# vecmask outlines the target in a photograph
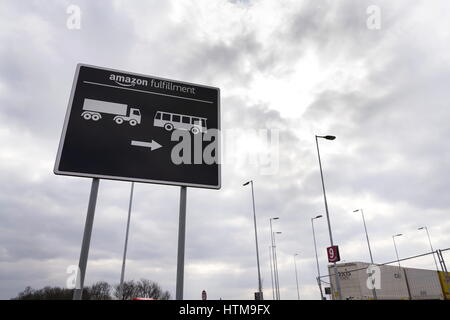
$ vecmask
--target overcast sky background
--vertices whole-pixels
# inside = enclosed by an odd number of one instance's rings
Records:
[[[261,1],[0,1],[0,256],[0,299],[13,297],[26,287],[66,286],[67,267],[78,263],[91,179],[53,175],[53,168],[76,65],[84,63],[213,86],[221,88],[221,108],[226,162],[223,166],[221,191],[188,188],[185,283],[185,299],[201,299],[201,290],[206,290],[210,299],[252,299],[258,285],[250,188],[241,186],[244,181],[254,179],[263,284],[266,298],[271,298],[269,217],[280,216],[273,229],[283,232],[277,239],[281,299],[297,299],[293,253],[301,253],[297,258],[301,299],[319,299],[310,218],[324,211],[314,134],[336,134],[336,141],[320,140],[320,145],[334,238],[345,261],[369,261],[361,215],[352,211],[363,207],[376,263],[395,260],[391,235],[403,232],[397,243],[401,258],[429,251],[426,235],[416,227],[427,225],[435,248],[449,248],[450,176],[449,122],[450,40],[450,1],[341,1]],[[151,278],[175,296],[179,187],[136,183],[129,242],[126,279]],[[100,280],[119,283],[130,187],[130,183],[101,180],[85,284],[89,285]],[[279,130],[278,172],[267,174],[262,163],[267,146],[250,133],[260,129]],[[330,245],[325,218],[315,221],[322,275],[327,267],[325,247]],[[78,5],[81,10],[81,30],[66,28],[68,5]],[[367,6],[376,5],[381,9],[381,30],[367,28]],[[410,267],[435,268],[430,256],[403,263]]]

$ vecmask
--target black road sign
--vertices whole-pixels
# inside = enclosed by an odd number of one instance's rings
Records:
[[[78,63],[63,129],[54,170],[56,174],[166,184],[217,189],[221,187],[219,141],[220,120],[219,89],[195,84],[86,65]]]

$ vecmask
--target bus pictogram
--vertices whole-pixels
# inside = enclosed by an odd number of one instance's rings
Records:
[[[185,115],[180,114],[157,111],[154,118],[154,127],[162,127],[168,131],[176,129],[186,130],[192,132],[193,134],[204,133],[207,131],[206,118],[199,117],[195,116]]]

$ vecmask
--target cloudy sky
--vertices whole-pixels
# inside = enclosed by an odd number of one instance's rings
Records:
[[[313,0],[183,1],[55,1],[0,1],[0,249],[0,299],[11,298],[26,287],[66,286],[67,267],[78,263],[91,179],[53,175],[53,167],[77,62],[220,87],[224,153],[221,191],[188,188],[186,244],[185,299],[200,299],[202,290],[207,290],[210,299],[252,299],[258,284],[250,188],[241,185],[251,178],[254,182],[263,285],[266,298],[271,298],[269,217],[279,216],[273,227],[282,233],[277,239],[281,299],[297,299],[293,254],[297,253],[301,298],[319,299],[310,217],[324,213],[324,209],[314,134],[334,134],[336,141],[320,140],[320,145],[334,238],[345,261],[369,261],[361,217],[354,209],[364,208],[375,261],[381,263],[396,259],[391,236],[403,232],[397,243],[401,258],[429,251],[426,234],[416,227],[427,225],[435,248],[450,248],[450,153],[449,144],[450,22],[448,1]],[[130,232],[126,279],[151,278],[175,296],[179,187],[136,183]],[[102,280],[119,283],[130,187],[128,182],[101,180],[85,284]],[[329,245],[326,219],[315,220],[321,270],[324,275],[327,265],[325,248]],[[429,256],[403,263],[410,267],[434,268],[433,259]],[[72,21],[71,4],[80,9],[79,29]],[[379,20],[372,14],[379,9]]]

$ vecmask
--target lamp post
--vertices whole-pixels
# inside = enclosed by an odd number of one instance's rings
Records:
[[[397,235],[393,235],[392,237],[395,250],[398,264],[399,266],[400,269],[401,267],[400,261],[397,248],[395,240],[396,237],[399,237],[403,235],[404,234],[395,234]]]
[[[428,230],[429,229],[425,226],[421,227],[419,227],[418,230],[426,230],[426,231],[428,238],[430,246],[434,260],[436,266],[436,270],[439,271],[438,265],[435,257],[435,253],[432,245],[430,236]]]
[[[329,135],[325,136],[319,136],[315,135],[317,151],[318,155],[319,165],[322,185],[324,200],[326,215],[328,227],[331,246],[334,246],[331,226],[328,207],[327,202],[325,187],[324,183],[323,174],[320,155],[319,149],[318,138],[322,138],[328,140],[334,140],[337,138],[334,136]],[[335,276],[336,286],[338,294],[338,299],[341,300],[342,298],[340,283],[336,264],[335,261],[333,264],[333,268]]]
[[[366,225],[365,221],[364,212],[363,214],[363,209],[357,209],[352,212],[356,212],[360,211],[362,215],[362,218],[365,231],[367,243],[369,251],[370,259],[372,264],[374,263],[372,253],[369,239]]]
[[[121,275],[119,289],[120,287],[120,294],[119,296],[122,301],[123,299],[123,286],[125,270],[126,257],[127,253],[128,239],[129,230],[131,213],[133,196],[134,186],[134,182],[132,182],[131,185],[130,198],[129,203],[128,214],[126,231],[126,235],[125,240],[123,257]]]
[[[298,300],[300,300],[299,287],[298,276],[297,269],[296,260],[296,256],[300,255],[297,253],[295,254],[294,255],[294,260],[295,272],[296,278],[297,292]]]
[[[275,293],[274,300],[279,300],[279,290],[277,273],[277,267],[275,257],[275,252],[274,239],[272,227],[272,220],[279,220],[279,217],[273,217],[269,219],[270,223],[271,241],[271,252],[273,259],[272,258],[273,264],[274,281],[275,289]]]
[[[262,298],[262,286],[260,269],[259,252],[258,242],[257,231],[256,215],[255,208],[254,191],[253,184],[253,180],[251,180],[247,182],[242,185],[245,186],[251,183],[252,197],[253,208],[254,218],[255,238],[256,248],[257,263],[258,277],[258,284],[259,296],[261,300]]]
[[[275,272],[276,286],[277,296],[277,300],[280,300],[280,296],[279,281],[278,266],[277,262],[276,243],[276,239],[275,235],[277,234],[281,234],[283,232],[273,232],[274,252],[274,262]]]
[[[270,266],[271,274],[272,292],[273,300],[275,300],[275,295],[274,282],[273,269],[273,265],[272,258],[273,248],[271,244],[269,247]]]
[[[364,212],[363,214],[363,209],[357,209],[352,212],[356,212],[360,211],[362,215],[362,218],[365,231],[367,243],[368,246],[371,263],[372,265],[374,264],[373,257],[372,253],[369,239],[366,225],[365,221]],[[377,289],[373,288],[373,295],[375,300],[377,300],[376,290]]]
[[[311,219],[312,229],[313,233],[313,237],[315,252],[317,268],[318,277],[317,278],[319,288],[322,301],[323,299],[324,301],[324,297],[323,295],[321,282],[320,277],[320,270],[318,257],[316,241],[315,234],[314,224],[314,220],[322,217],[322,215],[319,215]]]

